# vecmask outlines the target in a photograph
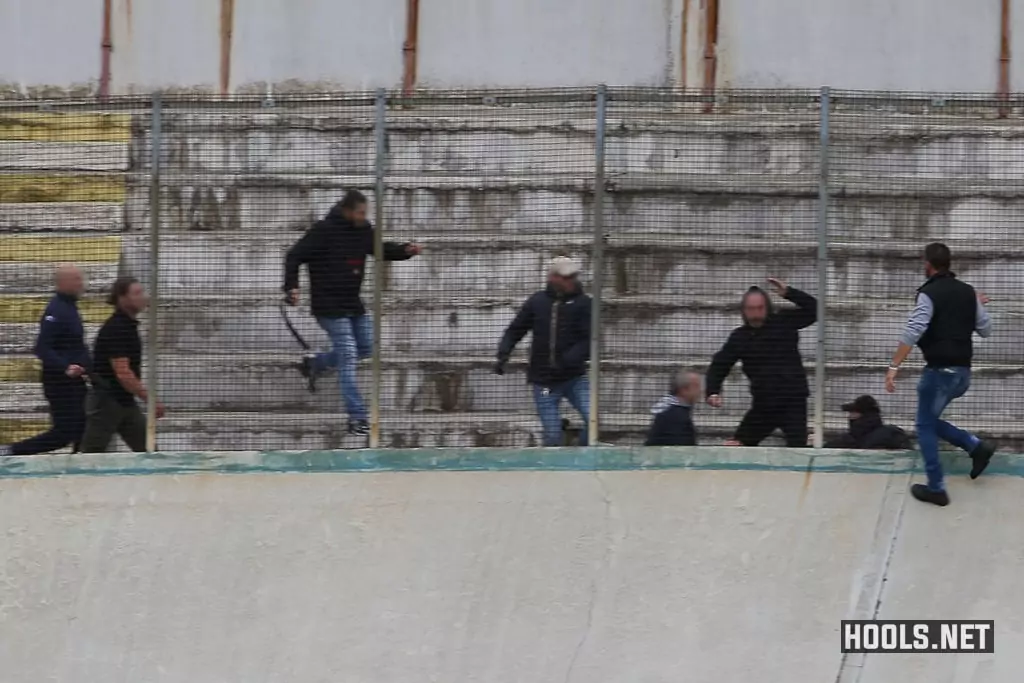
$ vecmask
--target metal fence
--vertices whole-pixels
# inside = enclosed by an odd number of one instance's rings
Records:
[[[602,88],[574,90],[355,94],[219,100],[167,95],[96,103],[0,103],[0,324],[2,334],[0,443],[16,441],[46,427],[48,414],[32,349],[56,264],[69,261],[85,267],[89,288],[79,305],[90,341],[111,311],[101,300],[115,274],[135,275],[147,287],[152,303],[142,318],[151,449],[307,449],[370,446],[540,445],[537,402],[553,398],[527,381],[528,335],[499,376],[494,373],[498,342],[528,296],[543,288],[550,259],[565,254],[582,264],[582,285],[591,298],[589,386],[565,393],[590,407],[588,423],[564,400],[564,441],[640,443],[650,422],[652,408],[682,366],[703,370],[740,322],[739,301],[746,289],[775,277],[815,297],[816,323],[798,332],[809,383],[809,425],[815,446],[847,426],[840,405],[861,394],[874,394],[888,419],[912,432],[915,402],[913,361],[891,397],[882,390],[884,373],[923,275],[922,246],[937,239],[952,246],[956,272],[990,296],[996,333],[977,347],[975,387],[949,414],[988,435],[1019,440],[1021,377],[1015,296],[1023,264],[1024,131],[1019,102],[982,96],[770,91],[695,92]],[[341,254],[337,269],[365,269],[365,323],[318,321],[309,313],[309,286],[303,269],[300,307],[281,308],[284,254],[349,188],[365,191],[376,228],[372,254]],[[351,345],[361,397],[344,400],[335,375],[324,374],[312,394],[295,366],[303,355],[284,318],[314,347],[330,349],[332,333],[345,359]],[[724,383],[722,408],[699,407],[694,414],[702,443],[730,440],[752,401],[739,365]],[[424,251],[408,260],[382,262],[373,258],[412,241]],[[349,421],[365,409],[369,435],[348,434]],[[166,405],[167,417],[154,421],[158,402]]]

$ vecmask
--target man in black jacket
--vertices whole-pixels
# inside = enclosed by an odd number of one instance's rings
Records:
[[[50,409],[51,427],[48,431],[0,450],[0,455],[28,455],[49,452],[71,445],[77,452],[85,427],[85,411],[86,387],[84,377],[90,366],[90,356],[84,338],[84,327],[76,304],[84,289],[84,279],[80,269],[66,264],[58,269],[55,276],[56,292],[43,313],[34,351],[42,366],[41,378],[44,394]]]
[[[835,449],[897,450],[909,450],[913,444],[904,430],[894,425],[890,425],[883,422],[880,406],[875,398],[869,395],[863,395],[841,407],[848,415],[849,423],[848,432],[824,444],[824,448]]]
[[[815,323],[817,302],[815,298],[776,279],[768,279],[775,293],[797,305],[795,309],[774,311],[767,292],[757,286],[749,288],[741,302],[743,325],[732,332],[723,347],[715,354],[708,370],[706,392],[708,405],[717,408],[722,406],[721,387],[736,361],[742,362],[744,375],[749,379],[752,404],[735,433],[732,445],[756,446],[777,428],[782,430],[788,447],[806,447],[808,434],[807,415],[808,382],[799,349],[799,331]]]
[[[360,297],[367,256],[374,254],[374,229],[367,219],[367,201],[362,193],[352,189],[294,245],[286,256],[283,288],[291,305],[297,305],[299,298],[299,273],[301,265],[306,264],[309,272],[311,311],[331,340],[331,351],[306,357],[301,370],[310,381],[311,391],[315,386],[315,377],[329,370],[337,368],[340,390],[349,417],[348,432],[365,436],[369,432],[368,413],[356,382],[357,361],[372,355],[372,324]],[[412,243],[400,244],[386,241],[383,246],[384,259],[390,261],[406,260],[422,252],[420,246]]]
[[[700,374],[690,368],[677,373],[673,378],[669,394],[663,397],[651,410],[654,416],[645,442],[645,446],[695,446],[698,439],[692,418],[692,407],[701,399],[702,383]]]
[[[984,305],[988,299],[957,278],[951,270],[951,251],[943,243],[932,243],[925,247],[925,274],[928,279],[918,290],[916,302],[886,375],[886,390],[893,393],[899,368],[917,344],[922,350],[926,365],[918,385],[918,406],[916,418],[917,439],[925,464],[927,484],[913,484],[910,491],[916,499],[944,507],[949,503],[939,456],[939,438],[968,452],[973,460],[970,476],[974,480],[986,469],[995,451],[995,446],[942,419],[941,415],[949,404],[966,393],[970,385],[973,354],[973,336],[990,337],[992,323]]]
[[[533,385],[534,399],[543,430],[543,445],[556,447],[561,441],[560,401],[564,398],[578,411],[586,424],[589,419],[589,382],[586,375],[590,352],[591,314],[591,298],[584,293],[578,279],[579,265],[569,257],[557,257],[550,264],[547,288],[528,298],[501,338],[497,357],[496,374],[504,375],[504,368],[518,342],[530,331],[532,335],[527,381]],[[579,442],[586,446],[587,433],[584,429]]]

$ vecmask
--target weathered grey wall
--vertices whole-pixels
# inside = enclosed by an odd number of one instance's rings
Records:
[[[285,88],[353,89],[400,86],[406,21],[404,0],[379,0],[369,3],[310,0],[300,3],[277,0],[185,0],[148,2],[113,0],[111,85],[115,93],[167,88],[240,91]],[[789,0],[767,3],[760,0],[722,0],[718,28],[716,84],[720,87],[833,87],[863,89],[994,91],[997,83],[1000,27],[999,2],[944,1],[939,12],[930,1]],[[434,0],[422,3],[417,57],[420,84],[427,87],[492,87],[612,85],[705,85],[707,0],[565,0],[510,3],[493,0]],[[102,0],[50,0],[28,3],[17,0],[0,0],[0,82],[11,92],[93,91],[100,76]],[[1011,12],[1010,36],[1023,35],[1024,12]],[[1014,90],[1024,89],[1024,70],[1011,68]]]

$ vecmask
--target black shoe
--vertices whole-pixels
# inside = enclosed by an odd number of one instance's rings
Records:
[[[992,457],[996,451],[996,445],[985,441],[981,441],[970,454],[973,462],[970,474],[972,480],[978,478],[985,470],[989,464]]]
[[[930,503],[942,507],[947,506],[950,501],[948,494],[944,491],[935,492],[923,484],[913,484],[910,489],[912,496],[920,501]]]
[[[367,436],[370,432],[370,426],[366,420],[350,420],[348,424],[348,433],[352,435],[361,436]]]
[[[309,354],[303,356],[302,360],[298,363],[295,366],[303,377],[307,379],[307,388],[310,393],[316,393],[316,380],[317,376],[314,370],[315,355]]]

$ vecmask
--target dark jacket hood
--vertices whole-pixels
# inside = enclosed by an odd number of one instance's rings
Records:
[[[856,419],[849,421],[849,433],[856,439],[861,439],[877,429],[883,426],[883,421],[880,413],[867,413]]]
[[[767,314],[765,318],[772,316],[774,313],[774,307],[771,298],[766,290],[756,285],[748,288],[741,299],[740,304],[740,310],[744,325],[749,325],[744,313],[743,312],[743,304],[747,296],[753,293],[760,293],[765,297]]]
[[[345,216],[344,211],[339,202],[331,208],[324,217],[323,221],[334,227],[347,228],[360,227]]]

